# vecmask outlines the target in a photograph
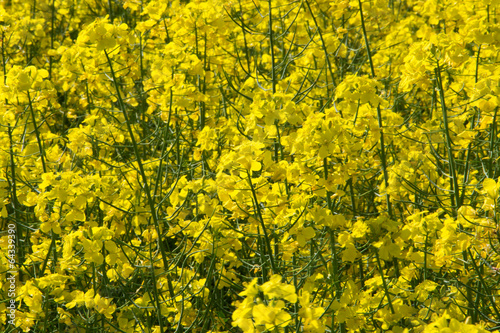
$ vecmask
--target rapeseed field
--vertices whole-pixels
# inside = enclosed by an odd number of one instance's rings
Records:
[[[484,332],[500,330],[500,137],[498,115],[500,103],[500,0],[207,0],[0,0],[1,57],[0,112],[0,330],[4,332],[122,332],[127,333],[234,332],[253,333],[332,332]]]

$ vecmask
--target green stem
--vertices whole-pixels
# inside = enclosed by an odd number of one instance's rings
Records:
[[[375,252],[377,263],[382,281],[385,294],[388,301],[389,306],[392,314],[395,314],[395,312],[389,292],[387,284],[384,276],[383,271],[378,253],[378,249],[376,249]]]
[[[44,155],[44,152],[42,143],[37,125],[34,111],[31,98],[29,91],[27,91],[28,98],[31,115],[32,116],[34,129],[40,153],[41,161],[44,174],[45,173],[47,172]]]
[[[333,72],[331,64],[326,47],[321,30],[312,11],[308,1],[306,0],[305,2],[309,10],[314,22],[316,27],[322,43],[322,47],[325,55],[326,63],[327,61],[328,68],[331,78],[333,85],[336,85],[336,83]]]
[[[156,304],[157,317],[160,328],[160,332],[165,332],[163,328],[162,313],[161,308],[160,299],[156,283],[157,281],[155,274],[155,269],[154,265],[153,254],[152,256],[153,250],[151,244],[153,242],[149,242],[149,259],[151,267],[152,280],[153,290],[153,297]],[[175,298],[174,301],[175,303]]]
[[[496,164],[496,161],[494,161],[494,157],[493,155],[496,136],[496,124],[498,109],[496,106],[495,110],[493,120],[490,125],[490,129],[489,148],[489,152],[490,156],[489,163],[488,177],[493,178],[495,178],[495,176],[493,168]]]
[[[388,178],[387,164],[384,139],[383,125],[381,112],[380,105],[377,105],[377,113],[378,125],[380,132],[380,152],[383,172],[384,176],[384,181],[386,190],[387,192],[389,185]],[[375,79],[375,72],[372,58],[365,26],[361,0],[358,0],[361,19],[361,24],[362,28],[368,57],[371,71],[372,78]],[[393,214],[392,207],[389,194],[386,192],[386,199],[388,210],[389,217],[393,219]]]
[[[269,12],[269,29],[270,41],[271,61],[271,68],[272,84],[272,88],[273,94],[276,93],[276,85],[275,64],[274,43],[273,25],[272,16],[272,11],[271,0],[268,0]]]
[[[161,235],[162,235],[155,205],[151,193],[148,182],[148,178],[145,173],[141,158],[128,115],[125,108],[118,85],[116,76],[112,64],[111,60],[106,50],[104,50],[110,69],[120,108],[124,116],[127,128],[131,139],[134,152],[139,169],[140,175],[143,182],[143,186],[151,212],[154,226],[158,236],[158,244],[165,270],[167,270],[169,266],[167,259],[167,250],[170,252],[170,249],[168,245],[161,241]],[[174,292],[172,288],[169,288],[171,297],[174,298]],[[168,224],[164,226],[168,229]],[[165,249],[166,245],[167,249]]]
[[[335,238],[335,230],[329,230],[330,238],[330,245],[332,256],[332,269],[331,273],[335,289],[335,299],[340,299],[342,292],[340,281],[340,277],[338,263],[339,265],[339,259],[337,255],[337,250]],[[325,157],[323,161],[324,177],[325,180],[328,180],[328,159]],[[333,214],[333,207],[330,196],[330,192],[327,192],[327,201],[328,207]],[[340,333],[346,333],[345,323],[340,323]]]
[[[484,273],[480,272],[475,261],[474,257],[471,252],[470,248],[466,251],[468,251],[471,261],[472,264],[482,285],[483,285],[484,291],[490,301],[492,307],[498,319],[499,317],[500,319],[500,312],[496,305],[497,303],[494,298],[491,292],[491,290],[486,283],[483,277]]]
[[[247,170],[248,181],[253,197],[254,203],[264,235],[264,239],[266,244],[267,251],[270,259],[272,274],[276,274],[276,269],[274,261],[273,254],[270,242],[265,225],[263,220],[262,213],[260,209],[260,206],[257,198],[256,195],[255,189],[251,180],[251,177],[249,172]],[[265,279],[265,277],[262,278]]]
[[[479,62],[480,58],[481,44],[480,46],[479,44],[478,49],[476,60],[476,64],[475,77],[475,83],[479,82],[478,81]]]
[[[335,289],[335,299],[340,299],[342,292],[340,282],[339,270],[338,265],[339,259],[337,255],[335,241],[335,234],[333,230],[331,230],[330,233],[330,245],[332,253],[332,276]],[[345,323],[340,323],[340,331],[341,333],[345,333],[346,331]]]
[[[448,124],[448,120],[447,109],[445,104],[445,100],[444,93],[440,71],[439,61],[435,70],[436,79],[438,86],[439,94],[441,105],[446,142],[448,157],[449,161],[450,177],[451,175],[450,184],[452,189],[452,193],[451,198],[452,206],[456,209],[460,208],[460,202],[458,186],[458,180],[456,174],[455,163],[454,159],[451,139]]]
[[[12,132],[12,128],[9,124],[8,129],[8,133],[10,144],[9,154],[10,156],[11,182],[10,181],[11,197],[11,201],[14,212],[15,236],[16,248],[18,262],[24,262],[24,253],[21,252],[20,232],[21,220],[19,214],[20,209],[17,194],[16,168],[16,166],[14,159],[13,143]],[[22,272],[20,269],[19,274],[19,278],[22,278]]]

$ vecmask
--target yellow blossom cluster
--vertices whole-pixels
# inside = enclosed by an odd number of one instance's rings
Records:
[[[500,330],[500,181],[500,137],[498,124],[500,101],[500,2],[495,0],[315,0],[0,0],[1,61],[0,108],[0,281],[0,330],[29,332],[256,332],[484,332]]]

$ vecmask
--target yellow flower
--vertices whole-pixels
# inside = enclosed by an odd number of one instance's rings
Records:
[[[283,299],[287,300],[292,303],[297,302],[297,296],[295,292],[295,287],[292,285],[281,283],[282,277],[279,275],[273,275],[268,282],[266,282],[258,288],[264,293],[264,295],[271,299]]]
[[[106,318],[111,319],[113,318],[112,314],[115,312],[116,306],[115,304],[111,304],[111,300],[106,298],[101,297],[99,294],[95,296],[94,303],[95,308],[99,313],[103,314]]]

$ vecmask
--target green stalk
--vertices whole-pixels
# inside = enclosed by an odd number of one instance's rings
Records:
[[[495,177],[493,170],[493,168],[495,164],[493,156],[493,154],[496,136],[496,123],[497,119],[498,107],[496,107],[495,110],[493,120],[490,125],[489,151],[490,156],[489,163],[489,170],[488,175],[491,179]]]
[[[395,314],[395,312],[394,308],[392,304],[392,300],[391,300],[387,284],[384,276],[383,271],[378,253],[378,249],[376,249],[375,254],[380,274],[382,281],[385,294],[388,301],[389,306],[392,314]]]
[[[252,183],[250,174],[247,170],[248,181],[253,197],[254,203],[264,235],[265,246],[267,249],[271,264],[272,274],[276,274],[276,269],[274,261],[273,254],[269,238],[265,226],[260,208],[259,202],[258,201],[256,195],[255,189]],[[265,279],[265,277],[262,278]]]
[[[4,78],[4,85],[6,85],[7,79],[6,63],[5,48],[4,42],[5,40],[5,33],[2,29],[2,35],[1,39],[2,47],[1,49],[2,53],[2,66]]]
[[[212,256],[208,272],[206,277],[206,281],[204,286],[209,289],[209,295],[214,293],[214,290],[216,290],[216,286],[210,290],[210,287],[208,284],[212,279],[214,277],[212,276],[215,269],[215,264],[217,256],[215,255],[216,251],[215,244],[212,244]],[[206,327],[209,323],[208,316],[209,313],[213,312],[213,308],[212,305],[215,300],[215,297],[210,297],[210,301],[206,308],[203,319],[202,320],[200,325],[199,326],[203,329],[200,331],[204,332],[207,331]]]
[[[250,64],[251,64],[250,60],[249,51],[247,43],[246,35],[246,31],[243,25],[243,19],[241,27],[243,35],[244,46],[245,50],[245,56],[248,68],[248,69],[247,73],[251,73],[251,69]],[[241,4],[241,0],[239,0],[239,7],[241,12],[243,12],[243,10]]]
[[[109,18],[110,22],[113,23],[114,19],[114,13],[113,15],[111,0],[108,0],[108,4]]]
[[[151,266],[152,281],[153,289],[153,297],[155,302],[157,313],[157,318],[160,328],[160,332],[165,332],[163,326],[162,315],[161,306],[160,302],[159,295],[156,283],[156,280],[154,264],[152,253],[153,252],[151,244],[153,242],[149,242],[149,258]],[[160,236],[158,233],[158,237],[160,240]],[[161,239],[160,242],[161,244]],[[175,303],[175,298],[174,301]]]
[[[144,138],[149,136],[148,126],[146,124],[146,100],[144,92],[144,72],[143,55],[144,51],[143,40],[143,36],[141,33],[139,36],[139,57],[140,73],[141,77],[138,85],[138,89],[139,97],[141,102],[140,107],[141,108],[140,113],[141,125],[143,132]],[[144,158],[146,158],[146,150],[144,147],[143,152]]]
[[[387,191],[389,184],[388,179],[387,164],[385,148],[382,117],[380,107],[378,104],[377,109],[377,114],[378,124],[380,132],[380,152],[385,185]],[[365,26],[361,0],[358,0],[361,19],[361,23],[368,57],[371,71],[372,78],[375,79],[375,72],[370,49],[366,30]],[[386,192],[386,199],[388,210],[389,217],[392,219],[393,215],[392,207],[389,194]]]
[[[340,277],[338,265],[339,259],[337,255],[337,251],[335,237],[335,230],[329,230],[330,238],[330,245],[332,256],[332,270],[331,272],[335,289],[335,299],[340,299],[342,292],[340,282]],[[324,179],[328,181],[328,161],[326,156],[323,161],[324,175]],[[330,197],[330,192],[327,192],[327,199],[328,207],[333,214],[333,208],[332,203]],[[340,323],[340,333],[346,333],[345,323]]]
[[[335,297],[336,299],[340,299],[342,293],[340,283],[338,264],[339,259],[337,255],[335,243],[335,234],[333,230],[331,230],[330,233],[330,245],[332,253],[332,274],[335,288],[336,292],[335,293]],[[345,333],[346,331],[345,323],[339,323],[340,327],[340,331],[341,333]],[[333,318],[333,313],[332,316]]]
[[[464,200],[466,192],[466,186],[469,178],[470,170],[470,159],[472,148],[472,143],[469,143],[467,150],[466,158],[465,162],[463,180],[462,184],[463,188],[462,193],[460,199],[459,206],[463,205]],[[480,58],[481,45],[479,45],[476,58],[475,81],[476,84],[478,81],[479,62]],[[478,108],[474,106],[475,112],[470,123],[470,129],[473,130],[475,126],[475,122],[476,114],[479,118]],[[492,151],[491,146],[490,147],[490,151]],[[495,119],[492,123],[495,123]]]
[[[158,236],[158,244],[165,270],[167,270],[169,266],[167,259],[166,249],[170,252],[170,249],[167,242],[166,246],[165,250],[165,245],[161,240],[161,232],[157,213],[148,183],[148,179],[145,173],[136,141],[134,136],[128,115],[125,108],[118,85],[116,76],[112,64],[111,60],[106,50],[104,50],[112,76],[120,107],[125,119],[128,131],[131,139],[139,170],[143,183],[143,188],[145,192],[150,209],[155,229]],[[174,298],[174,292],[172,288],[169,288],[171,297]],[[165,228],[169,228],[167,224]]]
[[[479,45],[477,54],[476,58],[476,62],[475,79],[475,83],[479,82],[478,81],[479,62],[480,58],[481,45]]]
[[[297,263],[296,254],[294,251],[292,258],[292,271],[295,272],[295,268],[297,267]],[[300,326],[300,321],[299,316],[295,316],[295,322],[296,332],[299,332]],[[296,291],[297,289],[298,291],[298,285],[297,274],[293,274],[293,283]],[[299,312],[299,305],[297,301],[294,305],[294,312],[297,313]]]
[[[336,85],[336,83],[332,69],[331,62],[330,62],[328,54],[321,30],[313,13],[310,6],[308,1],[306,0],[305,2],[309,10],[314,22],[316,27],[322,43],[322,47],[325,55],[326,63],[327,61],[328,68],[331,78],[333,84]]]
[[[20,241],[20,230],[21,220],[19,214],[20,207],[19,206],[19,202],[17,196],[16,168],[16,165],[14,160],[13,143],[12,132],[12,128],[9,124],[8,129],[8,133],[10,144],[9,152],[10,158],[11,180],[10,184],[11,192],[11,199],[12,207],[14,211],[14,217],[15,231],[16,239],[15,237],[17,256],[19,262],[24,262],[24,254],[20,250],[22,249]],[[19,270],[18,274],[22,282],[22,272],[23,271]]]
[[[466,251],[468,251],[471,261],[471,262],[478,277],[484,289],[484,292],[487,296],[490,301],[492,307],[498,319],[499,317],[500,319],[500,312],[498,308],[497,307],[497,303],[494,298],[492,294],[492,291],[488,286],[485,281],[483,277],[484,273],[481,273],[478,268],[473,255],[470,249],[470,248]]]
[[[348,179],[347,184],[348,182],[351,203],[353,216],[355,216],[357,215],[357,211],[356,208],[354,195],[353,182],[352,177]]]
[[[34,129],[37,140],[38,146],[39,148],[42,165],[43,171],[45,174],[47,171],[44,156],[44,152],[43,148],[42,143],[37,125],[34,111],[29,90],[27,92],[29,103],[30,110],[33,121]]]
[[[446,140],[447,151],[448,155],[449,163],[450,174],[451,174],[450,184],[452,188],[452,192],[451,198],[452,206],[456,209],[461,208],[459,207],[460,199],[459,201],[458,180],[456,174],[455,164],[452,147],[452,144],[449,132],[447,110],[445,103],[444,92],[440,72],[439,61],[435,70],[436,79],[437,81],[440,99],[443,118],[443,122]]]
[[[51,231],[51,244],[49,245],[49,249],[48,249],[46,258],[45,258],[40,271],[39,276],[42,277],[46,268],[47,262],[48,264],[49,257],[52,251],[53,248],[54,250],[54,255],[56,255],[55,240],[55,236],[53,231]],[[54,260],[56,259],[55,257]]]
[[[36,2],[36,0],[33,0],[32,13],[32,17],[30,18],[35,19],[36,15],[37,8],[35,7],[37,7]]]
[[[54,47],[54,30],[55,10],[55,6],[54,4],[55,0],[52,0],[51,9],[51,27],[50,46],[52,50]],[[53,57],[49,57],[49,81],[52,77],[52,73]]]
[[[423,279],[424,281],[427,280],[427,261],[428,243],[428,232],[426,235],[424,246],[424,260],[423,275]]]
[[[163,161],[168,159],[171,149],[165,154],[166,147],[168,142],[167,137],[168,139],[168,133],[171,119],[172,109],[172,90],[170,87],[170,98],[169,113],[166,125],[164,129],[164,133],[165,132],[163,145],[160,157],[160,163],[159,161],[158,171],[155,183],[155,185],[153,193],[153,197],[156,198],[158,191],[159,185],[161,181],[162,172],[161,171],[163,167]],[[168,173],[167,169],[166,172],[165,177]]]
[[[272,11],[271,0],[268,0],[269,14],[269,31],[270,39],[271,59],[271,64],[272,88],[273,94],[276,93],[276,85],[275,66],[274,43],[274,39],[273,41],[274,36],[272,27]]]

